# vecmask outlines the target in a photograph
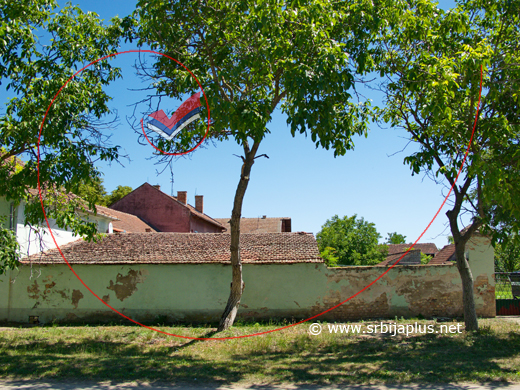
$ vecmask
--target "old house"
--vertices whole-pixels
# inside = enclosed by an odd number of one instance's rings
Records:
[[[49,224],[52,231],[51,235],[48,227],[45,222],[42,225],[36,226],[25,224],[25,214],[26,200],[16,201],[7,201],[5,197],[0,197],[0,217],[4,217],[4,227],[9,229],[15,232],[17,240],[20,245],[20,250],[23,256],[29,256],[46,250],[55,248],[56,246],[52,236],[53,235],[58,245],[61,246],[78,239],[69,228],[60,228],[54,219],[49,218]],[[85,221],[91,222],[95,222],[99,233],[128,232],[155,232],[153,228],[145,223],[136,216],[128,214],[97,205],[95,211],[87,209],[86,212],[81,213]],[[38,192],[35,188],[28,191],[34,200],[38,198]],[[63,196],[75,197],[74,195],[70,195],[59,194]]]
[[[19,244],[22,255],[29,256],[51,248],[55,248],[56,246],[47,226],[45,223],[40,226],[33,226],[25,223],[25,208],[27,204],[25,200],[16,201],[9,201],[4,197],[0,197],[0,216],[7,218],[3,226],[15,232],[17,240]],[[105,233],[113,233],[113,222],[119,220],[110,211],[109,209],[99,206],[96,214],[90,210],[81,213],[85,221],[97,223],[98,232]],[[49,218],[49,224],[57,244],[61,246],[65,244],[78,239],[70,229],[59,227],[54,219]],[[38,192],[35,188],[28,192],[34,198],[38,198]]]
[[[113,233],[136,233],[155,232],[156,230],[152,227],[144,222],[137,216],[101,206],[97,206],[98,211],[106,212],[112,216],[117,219],[112,222],[113,226]]]
[[[138,218],[158,232],[201,233],[220,233],[226,230],[221,223],[210,217],[203,212],[203,196],[199,195],[195,197],[195,207],[187,203],[187,192],[183,191],[179,191],[176,198],[161,191],[159,186],[153,186],[147,183],[145,183],[112,205],[111,204],[110,209],[137,216]]]
[[[421,264],[421,253],[433,257],[437,254],[438,250],[434,243],[418,243],[413,246],[412,250],[408,251],[408,249],[414,244],[410,243],[411,244],[388,244],[388,254],[385,260],[378,264],[378,266],[390,266],[399,261],[399,265]]]
[[[445,264],[456,263],[455,246],[455,244],[450,244],[443,247],[428,264],[434,265],[435,264]]]

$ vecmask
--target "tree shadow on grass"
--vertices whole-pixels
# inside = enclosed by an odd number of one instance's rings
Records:
[[[427,383],[513,381],[520,382],[520,334],[510,332],[506,337],[498,337],[490,335],[470,335],[465,338],[441,337],[434,335],[424,335],[406,338],[390,337],[383,338],[370,336],[365,337],[345,338],[332,345],[328,345],[322,348],[313,344],[295,344],[284,350],[267,350],[254,354],[235,354],[234,359],[247,359],[252,367],[265,367],[266,376],[273,378],[278,382],[325,384],[358,383],[407,383],[414,382]]]
[[[208,341],[206,340],[193,339],[188,342],[177,347],[177,350],[180,350],[188,348],[193,345],[198,343]],[[198,337],[203,339],[206,338],[211,338],[218,333],[217,330],[212,330],[210,331],[209,331],[205,334]]]
[[[227,364],[211,361],[205,361],[201,358],[184,354],[177,353],[179,346],[166,346],[157,350],[149,350],[143,345],[128,344],[121,342],[86,340],[84,341],[67,343],[59,342],[48,345],[41,342],[29,342],[10,353],[4,351],[0,353],[0,377],[60,378],[67,379],[128,380],[164,381],[173,382],[191,382],[196,378],[201,382],[221,383],[225,382],[224,377],[228,381],[237,381],[241,379],[241,374],[230,369]]]
[[[89,339],[73,342],[56,342],[50,344],[40,340],[28,340],[14,347],[7,345],[0,338],[0,377],[20,377],[124,381],[138,380],[161,383],[166,382],[180,385],[185,383],[208,384],[212,386],[241,382],[311,384],[416,383],[432,384],[454,382],[520,381],[520,335],[512,332],[506,335],[469,335],[465,337],[451,337],[432,335],[425,335],[409,337],[348,337],[337,334],[337,339],[325,341],[318,336],[301,335],[284,340],[284,334],[260,336],[266,338],[261,342],[241,345],[236,352],[228,349],[215,356],[207,352],[203,355],[198,348],[206,341],[193,340],[179,346],[159,345],[152,348],[146,343],[130,343]],[[212,337],[216,332],[211,331],[202,337]],[[218,350],[220,343],[212,345]]]

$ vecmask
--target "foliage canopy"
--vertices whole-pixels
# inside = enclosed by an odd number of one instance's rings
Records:
[[[91,239],[96,236],[97,228],[94,223],[85,221],[81,214],[88,208],[93,209],[94,204],[86,205],[81,199],[62,195],[78,192],[81,185],[98,180],[100,174],[94,165],[97,160],[109,161],[118,158],[118,147],[110,145],[101,128],[103,116],[111,112],[108,106],[109,96],[103,91],[103,87],[121,75],[118,69],[113,67],[106,61],[102,61],[84,71],[69,82],[47,113],[46,121],[40,137],[40,149],[37,148],[42,121],[51,102],[65,82],[80,68],[99,58],[116,51],[121,36],[130,20],[113,19],[109,28],[103,25],[96,14],[83,12],[80,8],[69,5],[59,10],[54,0],[0,0],[0,79],[8,97],[5,107],[0,114],[0,197],[17,202],[24,201],[28,202],[25,215],[27,225],[40,225],[44,220],[39,198],[30,190],[37,188],[38,180],[37,162],[39,153],[39,178],[44,194],[44,203],[47,215],[55,219],[59,227],[71,229],[78,235]]]
[[[331,265],[328,260],[331,252],[337,258],[337,265],[374,265],[384,261],[387,253],[387,247],[383,245],[379,245],[378,242],[381,237],[377,231],[374,224],[366,221],[362,218],[359,218],[355,215],[351,217],[345,216],[341,218],[336,215],[325,222],[320,231],[316,236],[320,252],[328,264]]]

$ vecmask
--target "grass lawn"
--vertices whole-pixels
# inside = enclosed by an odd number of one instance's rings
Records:
[[[303,324],[278,332],[256,337],[223,341],[193,341],[168,336],[136,326],[120,326],[0,328],[0,377],[13,379],[32,378],[164,381],[172,383],[271,384],[287,383],[304,384],[441,382],[520,381],[520,324],[500,319],[480,319],[480,334],[422,334],[393,336],[377,334],[331,334],[323,322],[323,332],[317,336],[309,335],[309,324]],[[213,337],[212,327],[158,327],[168,332],[198,337]],[[255,333],[275,328],[278,326],[254,324],[237,326],[217,336],[232,336]],[[426,320],[417,320],[420,325],[435,324],[436,330],[442,325]],[[412,324],[417,321],[401,320],[398,325]],[[360,323],[364,327],[380,321]]]

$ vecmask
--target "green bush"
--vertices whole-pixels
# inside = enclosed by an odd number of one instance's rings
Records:
[[[0,217],[0,275],[5,273],[11,269],[16,269],[20,264],[19,257],[20,259],[20,248],[18,242],[17,242],[15,233],[11,230],[4,227],[3,222],[5,221],[5,217]]]

